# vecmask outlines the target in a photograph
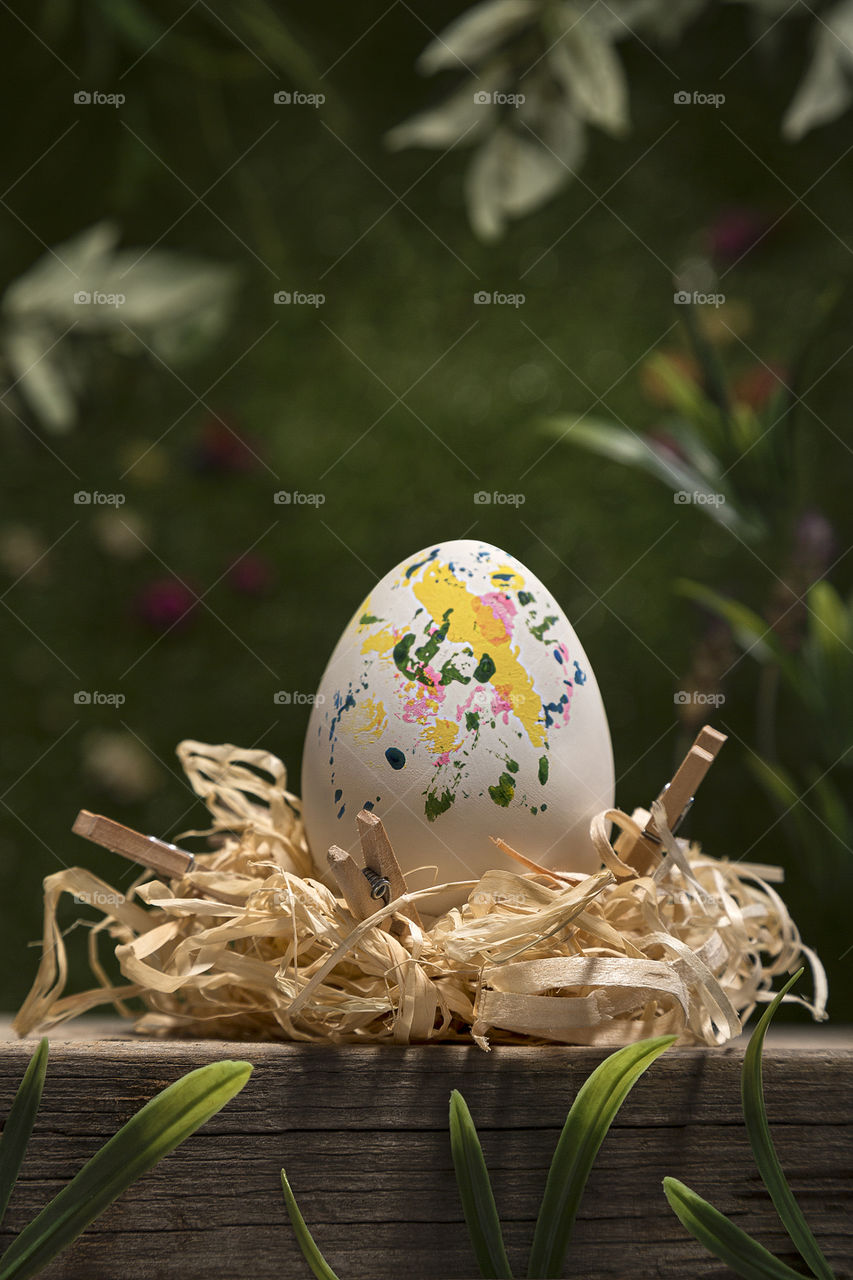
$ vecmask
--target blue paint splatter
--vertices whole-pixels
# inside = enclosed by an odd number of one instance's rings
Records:
[[[574,677],[577,684],[582,685],[586,682],[587,676],[585,672],[581,669],[577,660],[574,661]]]
[[[546,727],[551,727],[556,721],[555,717],[561,714],[563,707],[569,702],[569,695],[564,693],[558,701],[543,705],[543,710],[545,713],[545,719]]]
[[[371,811],[374,809],[374,802],[370,800],[364,802],[362,807],[364,810]]]
[[[334,795],[334,799],[336,803],[340,802],[342,795],[342,791],[340,788],[335,791]]]
[[[395,747],[391,747],[386,750],[385,755],[388,762],[395,770],[402,769],[406,762],[406,758],[404,752]]]
[[[345,812],[345,805],[342,805],[338,812],[337,816],[338,820],[342,818]]]
[[[426,565],[438,555],[439,548],[435,548],[425,559],[409,566],[405,573],[406,580],[415,572]]]
[[[553,650],[555,659],[558,663],[562,664],[564,660],[561,651],[558,649]]]

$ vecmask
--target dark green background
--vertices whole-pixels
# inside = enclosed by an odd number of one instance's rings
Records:
[[[80,842],[68,830],[81,805],[166,837],[204,820],[175,770],[174,745],[184,737],[262,746],[283,757],[297,786],[308,707],[274,705],[275,689],[313,690],[342,627],[376,579],[424,544],[468,534],[498,543],[527,564],[564,605],[594,665],[611,721],[621,807],[649,803],[687,745],[672,700],[705,621],[671,590],[677,576],[694,576],[761,606],[774,581],[768,567],[695,509],[675,506],[666,488],[562,445],[548,451],[540,420],[556,411],[611,410],[638,430],[654,427],[659,412],[642,394],[636,369],[608,390],[650,347],[681,343],[671,275],[727,206],[748,206],[781,220],[772,235],[724,279],[723,291],[754,314],[747,342],[763,360],[784,362],[803,334],[823,290],[849,273],[852,206],[847,116],[793,146],[780,139],[779,120],[806,63],[808,22],[789,22],[722,76],[754,38],[740,6],[715,6],[665,58],[674,75],[637,43],[623,46],[632,92],[633,133],[619,143],[593,131],[583,177],[492,247],[473,239],[461,200],[466,153],[386,152],[381,135],[437,92],[412,70],[416,55],[457,5],[278,5],[276,9],[322,72],[380,19],[324,79],[325,108],[275,108],[272,91],[296,84],[245,57],[238,76],[219,75],[215,59],[235,53],[233,40],[191,15],[121,79],[137,54],[91,6],[43,7],[24,16],[81,76],[78,84],[22,25],[6,13],[3,186],[13,183],[72,121],[73,132],[15,186],[1,207],[0,278],[10,282],[51,245],[110,215],[120,223],[125,245],[149,245],[180,218],[161,245],[237,266],[241,283],[228,331],[205,360],[177,371],[197,395],[231,368],[205,400],[256,443],[270,469],[211,475],[193,464],[209,412],[199,403],[169,432],[196,396],[147,356],[103,357],[74,434],[44,439],[80,477],[78,481],[13,419],[4,419],[2,522],[36,529],[49,545],[78,520],[41,566],[7,594],[3,633],[2,1002],[16,1008],[34,975],[43,876],[75,861],[127,882],[112,856]],[[793,859],[772,809],[745,770],[746,745],[753,741],[755,670],[744,659],[726,683],[727,702],[715,722],[734,736],[697,803],[690,830],[713,854],[783,862],[790,873],[786,897],[804,933],[831,969],[835,1016],[850,1015],[848,932],[815,848],[812,866]],[[132,604],[147,583],[172,571],[203,592],[256,540],[275,577],[267,596],[241,597],[222,580],[188,624],[160,640],[140,626]],[[850,540],[849,363],[841,359],[808,400],[842,442],[811,417],[809,453],[842,548]],[[149,752],[158,780],[148,799],[131,804],[101,791],[81,764],[88,734],[122,727]],[[152,552],[127,561],[108,556],[93,533],[94,509],[72,505],[75,488],[125,491],[128,506],[145,520]],[[850,311],[843,308],[814,358],[815,378],[853,343]],[[122,110],[74,108],[72,94],[80,85],[127,93]],[[187,191],[203,192],[271,125],[275,126],[204,199],[268,268],[263,267],[205,207]],[[673,108],[678,87],[726,93],[724,108]],[[123,691],[123,710],[73,705],[76,688]],[[325,293],[323,309],[274,307],[276,288]],[[524,292],[521,309],[473,306],[476,289]],[[325,493],[322,508],[273,505],[275,489]],[[520,509],[473,504],[479,489],[525,493]],[[737,341],[724,354],[734,374],[756,363]],[[166,432],[148,463],[118,480],[130,460]],[[166,4],[148,7],[165,27],[176,15]],[[578,219],[577,226],[527,274],[522,273]],[[70,14],[68,27],[43,28],[49,14]],[[849,559],[833,575],[838,586],[850,587]]]

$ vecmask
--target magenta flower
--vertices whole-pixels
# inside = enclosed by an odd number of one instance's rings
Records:
[[[182,582],[175,578],[164,578],[155,580],[146,585],[136,596],[133,605],[134,613],[143,624],[156,631],[165,632],[170,630],[174,627],[186,625],[196,604],[196,595]]]
[[[763,241],[772,228],[771,219],[759,210],[748,207],[734,207],[722,211],[707,230],[708,251],[714,261],[721,264],[733,264]]]
[[[247,596],[256,596],[265,595],[272,585],[274,576],[272,565],[265,557],[254,553],[248,553],[232,562],[227,573],[227,581],[234,591]]]

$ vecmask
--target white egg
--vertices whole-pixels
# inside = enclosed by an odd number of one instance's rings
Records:
[[[417,885],[475,879],[494,866],[517,867],[489,839],[497,835],[525,855],[549,867],[591,872],[600,866],[588,833],[592,816],[613,805],[614,771],[608,724],[594,673],[571,625],[542,583],[512,556],[480,541],[462,540],[434,545],[402,562],[380,581],[345,628],[322,677],[307,731],[302,772],[303,810],[310,847],[320,870],[325,871],[328,846],[358,849],[356,814],[364,806],[381,816],[404,873],[435,867],[435,875],[417,876]]]

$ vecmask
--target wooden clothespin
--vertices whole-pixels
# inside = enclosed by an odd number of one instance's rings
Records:
[[[361,848],[360,861],[334,844],[329,850],[327,856],[330,868],[352,913],[357,920],[363,920],[376,912],[381,903],[393,901],[407,892],[407,886],[389,838],[379,816],[363,808],[356,816]],[[415,906],[410,904],[400,912],[421,928],[421,921]]]
[[[702,729],[670,782],[665,785],[658,798],[663,806],[670,831],[675,833],[692,805],[697,790],[721,748],[727,739],[726,735],[706,724]],[[633,817],[643,829],[640,838],[624,831],[617,841],[615,847],[617,853],[623,860],[642,874],[650,872],[661,861],[661,840],[650,811],[639,809],[634,812]]]
[[[195,863],[194,855],[170,843],[151,836],[146,836],[122,824],[103,816],[81,809],[71,828],[75,833],[132,861],[140,864],[167,878],[178,878],[193,870]]]

